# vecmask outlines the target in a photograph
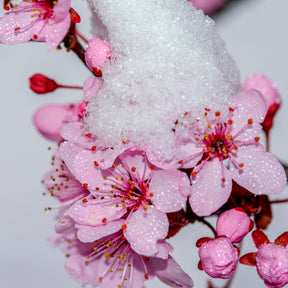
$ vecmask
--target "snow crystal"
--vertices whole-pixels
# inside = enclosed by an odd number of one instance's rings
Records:
[[[229,105],[231,98],[239,92],[240,86],[239,73],[231,56],[227,53],[224,43],[216,31],[212,20],[185,0],[90,0],[92,6],[108,29],[108,38],[112,51],[112,59],[108,62],[103,70],[104,85],[90,102],[87,108],[88,116],[84,119],[89,130],[97,136],[101,145],[110,147],[116,146],[123,141],[128,141],[141,145],[149,145],[160,158],[168,160],[172,157],[175,144],[173,129],[176,120],[187,111],[197,114],[204,106],[217,107]]]

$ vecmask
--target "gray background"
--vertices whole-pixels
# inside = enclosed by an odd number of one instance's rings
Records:
[[[0,251],[0,288],[21,288],[82,287],[71,279],[64,270],[65,256],[56,248],[51,247],[47,240],[53,233],[55,211],[44,213],[44,207],[58,205],[47,196],[42,196],[43,188],[40,182],[41,177],[49,168],[51,152],[46,148],[51,144],[40,136],[32,125],[31,117],[36,109],[46,103],[55,103],[80,102],[82,98],[81,91],[59,90],[57,93],[39,97],[28,89],[28,77],[37,72],[46,74],[62,83],[80,85],[91,73],[70,53],[63,51],[55,51],[47,53],[43,44],[28,43],[20,46],[0,46],[0,93],[1,97],[0,120],[1,129],[0,154],[0,178],[1,182],[0,199],[0,226],[1,230]],[[243,80],[253,72],[262,72],[269,76],[277,85],[283,97],[283,104],[276,118],[276,125],[272,133],[271,149],[273,153],[283,160],[288,160],[287,142],[288,94],[288,39],[287,35],[288,21],[288,0],[236,0],[223,13],[215,18],[217,28],[227,45],[228,50],[236,60]],[[206,274],[197,270],[198,255],[193,243],[201,236],[211,236],[210,230],[198,223],[184,229],[171,241],[175,246],[174,256],[195,281],[195,287],[200,288],[205,287]],[[232,288],[265,287],[253,268],[241,266],[238,270]],[[278,235],[288,229],[286,205],[279,205],[273,209],[274,215],[273,225],[268,232],[270,239],[274,240]],[[89,37],[89,22],[90,18],[85,1],[74,0],[74,7],[82,17],[81,31]],[[243,247],[243,252],[255,250],[249,235]],[[157,280],[147,281],[146,287],[168,287]],[[226,281],[215,281],[221,287]],[[287,197],[287,189],[280,197]]]

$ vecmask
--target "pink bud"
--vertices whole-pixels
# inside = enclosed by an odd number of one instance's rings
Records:
[[[271,288],[279,288],[285,286],[288,282],[288,251],[283,246],[277,245],[273,243],[267,243],[269,244],[264,244],[260,246],[258,251],[256,255],[256,263],[257,271],[259,275],[264,281],[267,286]]]
[[[29,78],[30,89],[31,88],[35,93],[42,94],[43,94],[51,92],[55,90],[59,87],[57,83],[53,80],[41,74],[36,74]]]
[[[102,70],[105,65],[106,61],[107,58],[111,57],[111,52],[110,47],[108,42],[100,39],[95,36],[88,42],[85,54],[85,59],[86,63],[90,70],[94,72],[96,76],[101,77],[102,75]]]
[[[63,105],[50,104],[43,106],[37,110],[33,117],[34,124],[38,130],[43,136],[49,140],[55,141],[59,142],[62,141],[62,137],[60,135],[60,131],[64,123],[69,120],[78,119],[78,106],[74,105]]]
[[[198,252],[203,270],[209,275],[214,278],[218,278],[227,279],[232,277],[236,269],[237,264],[238,260],[238,249],[234,246],[229,238],[224,237],[220,237],[209,241],[202,244]]]
[[[219,215],[216,226],[216,231],[219,236],[223,235],[231,239],[231,241],[235,243],[238,243],[250,232],[254,225],[249,216],[243,211],[239,209],[235,208],[224,212]]]
[[[215,12],[227,3],[227,0],[187,0],[187,1],[192,3],[197,9],[199,9],[203,10],[204,13],[208,15],[213,13]]]
[[[279,108],[281,103],[281,99],[279,94],[275,86],[271,81],[269,78],[264,75],[260,74],[252,74],[246,81],[244,88],[246,90],[253,88],[261,92],[265,99],[267,103],[267,113],[265,118],[262,124],[264,131],[267,132],[270,130],[273,124],[273,120],[275,115]]]

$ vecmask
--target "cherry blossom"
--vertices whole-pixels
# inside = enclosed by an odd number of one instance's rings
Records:
[[[123,234],[122,230],[116,231],[97,240],[90,243],[83,243],[77,239],[77,234],[75,230],[71,225],[71,220],[67,219],[56,225],[56,230],[60,234],[55,241],[68,256],[65,267],[70,276],[82,284],[89,284],[96,285],[103,288],[114,288],[118,287],[125,288],[142,287],[145,280],[150,279],[156,276],[166,284],[172,287],[183,288],[193,287],[193,281],[181,268],[169,254],[173,250],[172,246],[165,242],[160,245],[162,253],[166,255],[166,261],[160,258],[143,256],[138,254],[133,250]]]
[[[204,112],[204,117],[190,120],[188,112],[185,112],[183,122],[179,121],[176,126],[176,134],[178,127],[181,132],[186,129],[188,137],[184,138],[179,137],[182,148],[182,153],[187,156],[180,160],[179,163],[183,168],[193,168],[191,175],[192,184],[191,189],[190,204],[194,212],[199,216],[207,216],[219,209],[226,201],[230,195],[232,187],[232,179],[245,188],[256,195],[280,193],[284,189],[286,182],[286,176],[283,168],[275,156],[265,151],[264,147],[260,144],[258,135],[262,129],[260,124],[264,119],[267,110],[266,103],[262,95],[258,91],[251,89],[238,94],[233,100],[233,107],[227,108],[227,111],[214,111],[207,107]],[[224,166],[228,160],[229,166],[229,170]]]
[[[185,173],[177,170],[165,170],[159,169],[149,162],[144,151],[134,149],[130,149],[118,156],[111,168],[101,169],[99,167],[100,160],[96,159],[99,153],[101,157],[101,151],[95,151],[95,156],[92,158],[90,154],[84,153],[78,155],[80,160],[73,168],[73,172],[76,178],[82,183],[84,187],[90,190],[92,196],[81,200],[72,207],[67,214],[69,217],[73,218],[77,225],[78,230],[77,235],[82,242],[89,242],[96,240],[95,231],[103,229],[103,224],[115,225],[118,229],[122,228],[124,235],[131,246],[137,253],[149,256],[155,256],[159,257],[159,244],[167,236],[169,225],[166,213],[178,211],[185,206],[187,198],[190,192],[190,185],[189,180]],[[62,155],[69,153],[64,146],[61,150]],[[125,223],[120,223],[117,219],[125,219]],[[64,160],[68,156],[64,156]]]
[[[61,203],[58,217],[61,218],[66,210],[70,208],[75,202],[81,199],[89,194],[89,191],[82,186],[80,182],[76,180],[67,167],[61,158],[58,150],[52,157],[51,167],[52,166],[51,170],[47,172],[44,176],[42,181],[47,191],[51,196],[56,197]]]
[[[26,42],[30,40],[45,42],[48,50],[55,49],[63,39],[67,33],[70,26],[71,20],[70,14],[69,12],[71,4],[71,0],[58,0],[54,1],[50,0],[30,0],[26,1],[22,1],[20,4],[10,8],[7,6],[9,11],[0,19],[0,43],[7,44],[17,44]]]

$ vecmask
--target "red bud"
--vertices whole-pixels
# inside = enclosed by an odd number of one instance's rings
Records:
[[[41,74],[36,74],[29,78],[30,89],[31,88],[35,93],[42,94],[43,94],[51,92],[57,89],[59,86],[54,80],[50,79],[45,76]]]

